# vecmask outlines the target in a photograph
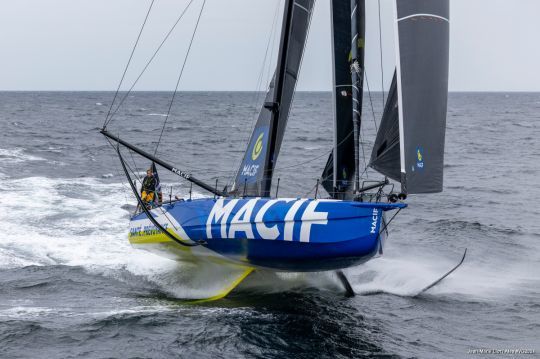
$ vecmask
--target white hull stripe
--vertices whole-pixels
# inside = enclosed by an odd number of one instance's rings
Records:
[[[416,17],[431,17],[436,18],[449,22],[449,19],[442,16],[437,15],[433,14],[421,13],[417,13],[419,14],[414,14],[400,18],[396,21],[401,21]]]

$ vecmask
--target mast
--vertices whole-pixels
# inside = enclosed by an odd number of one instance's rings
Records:
[[[361,173],[357,170],[360,155],[355,156],[355,141],[354,130],[356,126],[358,136],[356,149],[359,145],[360,117],[355,117],[358,121],[357,126],[353,123],[353,114],[360,115],[353,112],[353,108],[361,114],[363,85],[365,18],[365,0],[356,0],[353,7],[352,2],[341,0],[331,0],[333,75],[334,145],[322,175],[322,184],[326,191],[335,199],[352,199],[356,173]],[[356,83],[353,83],[352,75],[356,76]],[[355,70],[351,71],[353,63]],[[351,24],[354,18],[355,23]]]
[[[352,90],[353,121],[354,141],[354,165],[355,171],[353,189],[353,194],[358,194],[360,189],[360,177],[359,154],[359,141],[361,121],[361,98],[362,94],[360,91],[363,82],[362,69],[358,61],[359,57],[359,33],[358,12],[362,10],[363,14],[363,0],[351,0],[351,68]]]
[[[270,196],[271,185],[275,160],[275,156],[278,122],[280,118],[281,104],[285,79],[286,67],[287,61],[292,20],[295,0],[286,0],[285,5],[280,45],[275,81],[274,94],[272,102],[265,102],[264,107],[271,111],[271,116],[269,132],[268,150],[266,151],[265,165],[266,170],[263,176],[263,181],[262,196],[266,197]]]

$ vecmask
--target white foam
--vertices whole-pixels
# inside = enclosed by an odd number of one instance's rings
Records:
[[[424,288],[439,278],[455,265],[459,259],[459,252],[453,259],[439,255],[417,256],[405,255],[398,258],[386,257],[377,258],[363,265],[346,271],[356,293],[364,294],[377,293],[381,292],[403,296],[415,296]],[[508,262],[505,266],[498,263],[483,263],[475,256],[474,252],[469,251],[467,258],[462,266],[427,293],[431,295],[456,295],[470,298],[493,299],[513,294],[524,289],[525,285],[532,282],[539,283],[538,275],[529,273],[522,265],[512,265]]]
[[[137,276],[141,276],[155,284],[170,294],[183,298],[196,298],[208,296],[222,287],[224,278],[213,282],[216,271],[210,273],[208,268],[202,271],[131,247],[127,239],[129,224],[129,215],[121,206],[135,201],[127,186],[117,183],[104,183],[96,178],[53,179],[42,177],[31,177],[3,181],[3,193],[0,197],[0,205],[4,209],[0,213],[0,220],[3,239],[0,243],[0,268],[16,268],[31,265],[45,266],[54,265],[82,266],[93,273],[111,276],[123,280],[122,272],[126,270]]]
[[[50,308],[42,307],[32,307],[16,306],[18,307],[7,308],[9,309],[0,310],[0,318],[7,318],[11,319],[15,318],[20,319],[27,319],[45,315],[52,313],[54,310]]]
[[[4,149],[0,148],[0,158],[3,163],[9,163],[9,164],[25,162],[30,161],[45,161],[45,159],[40,157],[29,155],[24,153],[24,148],[16,148]]]

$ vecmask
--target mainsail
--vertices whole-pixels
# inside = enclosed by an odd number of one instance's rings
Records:
[[[356,11],[352,14],[351,3],[343,0],[331,0],[331,6],[333,57],[333,91],[334,113],[334,147],[322,175],[322,183],[327,192],[334,198],[344,198],[347,193],[351,193],[355,172],[353,110],[353,101],[351,81],[352,45],[353,41],[351,27],[351,16],[355,17],[357,29],[354,30],[358,35],[354,45],[357,45],[358,81],[356,86],[360,95],[358,99],[358,108],[361,108],[363,83],[365,28],[365,0],[355,0]]]
[[[231,192],[248,196],[269,196],[273,171],[279,153],[291,106],[298,77],[314,4],[314,0],[286,0],[280,47],[276,72],[270,84],[265,100],[265,104],[261,110],[239,169],[232,187]]]
[[[380,172],[401,182],[403,193],[430,193],[443,191],[444,147],[447,106],[449,54],[449,0],[410,0],[406,1],[396,0],[397,69],[371,158],[371,166]]]

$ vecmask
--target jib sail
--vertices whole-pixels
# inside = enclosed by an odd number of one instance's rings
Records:
[[[272,175],[278,156],[291,106],[300,68],[314,4],[314,0],[286,0],[277,69],[266,96],[264,105],[261,110],[239,169],[232,187],[231,192],[248,196],[269,196],[271,185]]]
[[[394,73],[386,104],[384,110],[383,115],[371,155],[370,166],[379,172],[392,179],[399,182],[401,181],[400,160],[400,144],[399,117],[396,73]]]

